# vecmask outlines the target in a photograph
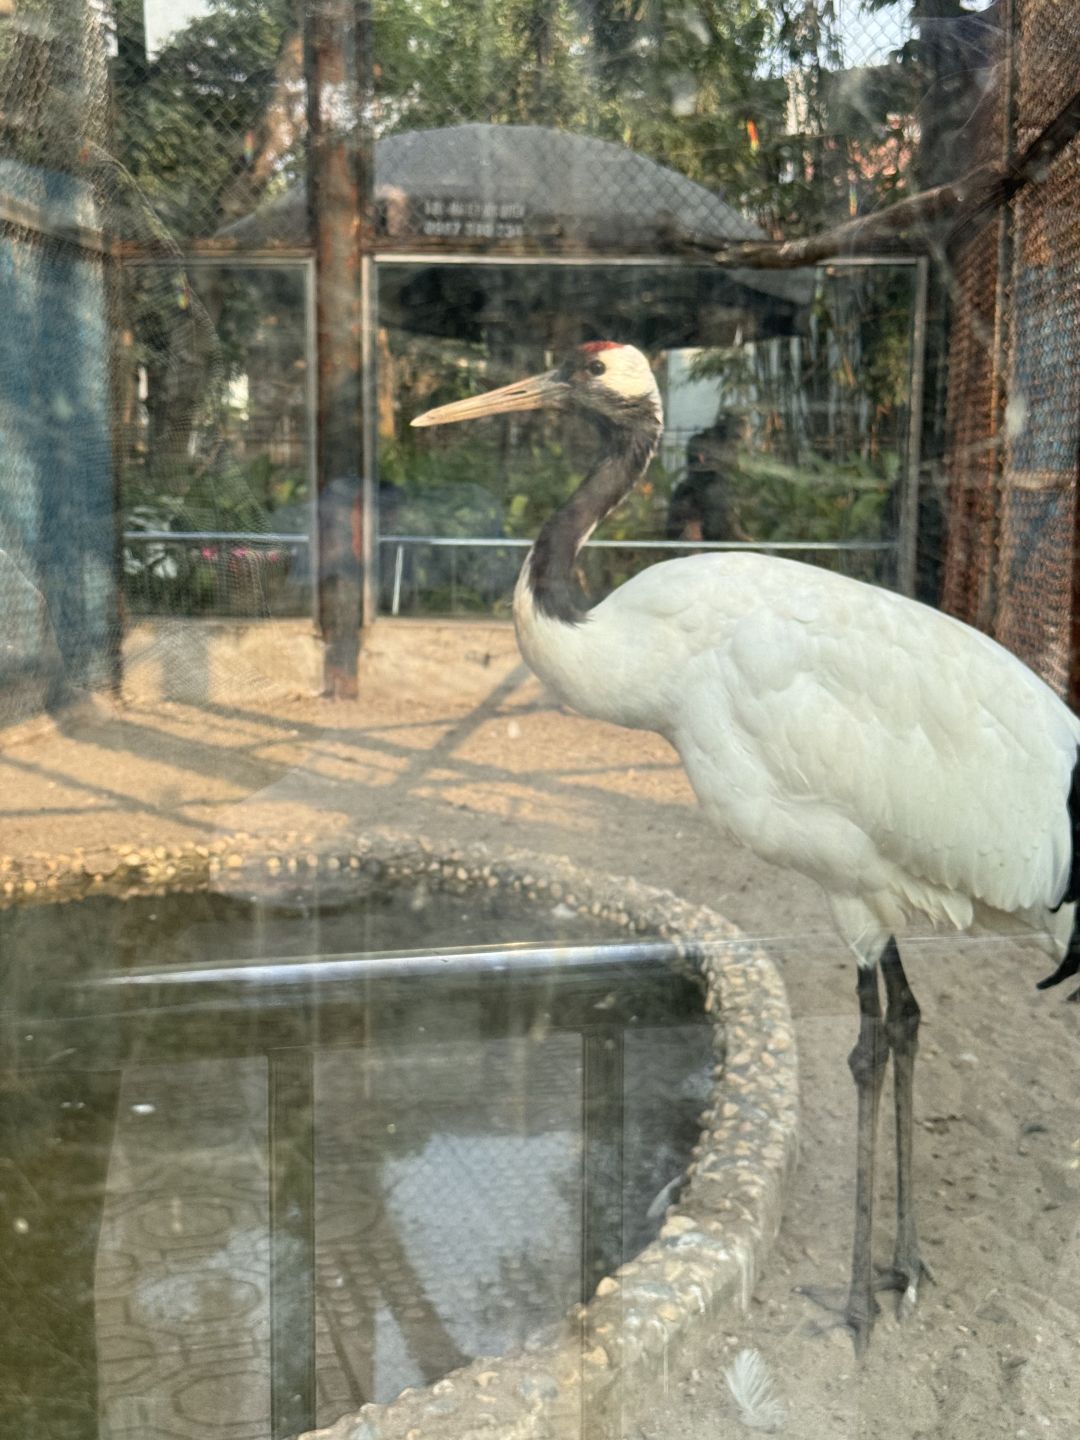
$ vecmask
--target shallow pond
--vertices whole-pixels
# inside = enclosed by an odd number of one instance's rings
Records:
[[[352,897],[279,893],[271,898],[201,892],[0,910],[0,1076],[5,1142],[0,1163],[0,1255],[5,1303],[0,1329],[0,1432],[46,1438],[187,1435],[263,1440],[432,1380],[476,1355],[495,1355],[525,1341],[591,1292],[600,1276],[653,1237],[688,1159],[711,1078],[712,1038],[697,984],[657,962],[650,946],[552,904],[536,905],[499,889],[452,895],[413,884]]]

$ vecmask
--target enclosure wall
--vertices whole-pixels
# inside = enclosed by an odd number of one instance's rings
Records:
[[[4,642],[0,649],[0,725],[24,718],[59,696],[66,684],[99,685],[109,680],[115,634],[116,588],[105,262],[101,254],[43,235],[10,227],[0,231],[0,483],[0,609],[4,616]],[[68,176],[3,162],[3,191],[38,212],[71,223],[92,220],[92,206],[84,189]]]

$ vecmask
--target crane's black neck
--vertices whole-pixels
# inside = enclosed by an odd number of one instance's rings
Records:
[[[643,476],[660,440],[661,422],[650,408],[633,428],[597,422],[602,435],[603,453],[577,490],[545,523],[530,554],[528,581],[535,608],[548,617],[573,625],[583,621],[591,604],[578,579],[576,563],[578,553],[597,525],[613,510]]]

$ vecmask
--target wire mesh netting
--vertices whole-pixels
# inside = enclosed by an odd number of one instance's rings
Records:
[[[987,628],[992,619],[991,576],[985,559],[994,552],[996,528],[995,480],[997,461],[995,441],[999,428],[994,342],[999,239],[996,227],[990,226],[957,256],[952,278],[957,307],[949,338],[948,448],[945,461],[949,487],[949,540],[942,595],[945,608],[968,622]]]
[[[1006,344],[1007,401],[997,635],[1064,693],[1075,689],[1078,672],[1073,647],[1077,600],[1074,574],[1077,533],[1077,469],[1080,458],[1080,373],[1075,359],[1080,336],[1080,147],[1073,145],[1055,161],[1043,185],[1016,201],[1009,218],[1012,239],[1010,308]],[[1016,58],[1015,144],[1027,144],[1080,87],[1080,58],[1076,22],[1061,5],[1029,0],[1019,7]]]
[[[290,0],[204,0],[175,17],[143,0],[98,0],[73,6],[22,0],[0,14],[7,246],[35,261],[54,292],[79,275],[89,319],[64,357],[87,381],[80,453],[96,474],[77,504],[98,495],[98,519],[74,525],[59,496],[31,498],[50,464],[44,439],[8,489],[7,587],[22,594],[25,637],[42,634],[43,605],[61,636],[59,670],[100,680],[117,645],[117,581],[129,614],[309,615],[320,591],[355,609],[362,556],[355,361],[362,325],[352,235],[386,259],[430,255],[418,269],[379,263],[377,428],[389,528],[408,514],[417,533],[466,541],[475,519],[427,523],[436,460],[449,496],[456,477],[408,434],[410,411],[598,334],[634,341],[689,382],[668,394],[669,434],[648,505],[611,539],[663,540],[695,483],[692,442],[724,425],[740,437],[724,454],[734,495],[709,506],[702,541],[851,541],[899,549],[903,485],[920,458],[910,392],[917,358],[911,295],[818,274],[692,265],[710,245],[814,233],[1001,155],[1008,115],[1012,152],[1031,138],[1076,83],[1075,28],[1060,6],[1024,0],[1009,34],[1002,5],[860,3],[627,6],[545,0],[296,5]],[[925,490],[918,591],[996,633],[1064,685],[1069,637],[1067,493],[1071,495],[1069,364],[1070,323],[1050,323],[1056,296],[1074,271],[1070,150],[1040,189],[966,239],[941,269],[942,306],[932,306],[931,337],[951,294],[948,401],[943,370],[921,441],[932,461],[945,444],[932,415],[947,408],[946,464],[949,516],[946,552],[928,520],[937,491]],[[484,506],[504,518],[478,538],[525,540],[537,515],[510,480],[511,454],[532,432],[505,431]],[[32,514],[46,516],[56,557],[96,536],[100,575],[58,559],[43,586]],[[489,259],[587,261],[592,269],[455,269],[435,263],[450,250]],[[67,237],[14,223],[46,199]],[[492,587],[454,587],[463,608],[491,609]],[[446,607],[447,585],[412,591],[422,610]],[[865,572],[896,583],[897,556]],[[106,536],[108,511],[119,512],[124,542]],[[1006,504],[1002,490],[1048,494]],[[377,591],[388,609],[394,592],[385,572]],[[90,658],[74,657],[81,626]]]
[[[1079,698],[1080,144],[1073,137],[1026,188],[961,232],[921,219],[868,256],[847,239],[799,270],[742,247],[830,234],[986,163],[1016,157],[1080,89],[1076,6],[1063,0],[123,0],[0,0],[0,727],[58,704],[77,686],[102,687],[154,645],[164,662],[163,705],[47,740],[86,747],[71,775],[41,767],[6,810],[31,835],[30,802],[51,791],[47,834],[115,836],[127,825],[221,831],[200,850],[212,875],[246,885],[243,855],[220,836],[297,811],[321,814],[267,859],[267,873],[319,871],[315,831],[366,816],[458,816],[492,836],[521,819],[584,845],[655,814],[639,837],[680,825],[685,798],[657,759],[628,771],[609,736],[571,767],[570,719],[514,693],[522,672],[447,626],[425,652],[417,625],[396,632],[414,670],[374,655],[372,693],[394,724],[305,701],[290,715],[281,690],[356,695],[362,583],[384,614],[507,616],[523,550],[583,477],[595,437],[566,416],[508,415],[477,430],[413,431],[418,412],[547,367],[581,340],[625,340],[646,350],[662,391],[667,430],[651,472],[579,559],[593,598],[670,552],[743,547],[799,557],[918,595],[994,634],[1074,701]],[[417,1058],[392,1030],[381,1077],[335,1047],[324,1067],[310,1233],[320,1228],[317,1358],[324,1418],[527,1336],[618,1263],[622,1242],[581,1265],[584,1078],[602,1089],[609,992],[588,1003],[595,1065],[574,1045],[528,1073],[527,1057],[551,1029],[547,1010],[482,1070],[466,1015],[443,1064],[412,1004],[395,1006]],[[105,1236],[159,1228],[151,1285],[104,1273],[103,1306],[138,1289],[142,1312],[113,1305],[99,1354],[121,1400],[113,1428],[145,1440],[144,1391],[174,1420],[180,1388],[209,1379],[190,1433],[222,1433],[231,1377],[216,1349],[236,1345],[256,1403],[234,1431],[262,1437],[270,1378],[287,1390],[262,1293],[249,1331],[239,1334],[244,1266],[265,1263],[261,1221],[294,1119],[314,1125],[314,1099],[291,1105],[287,1068],[334,1041],[317,1025],[274,1053],[274,1116],[220,1074],[204,1173],[154,1190],[159,1155],[184,1155],[182,1126],[202,1108],[201,1079],[183,1066],[151,1100],[130,1066],[122,1101],[101,1086],[90,1118],[44,1083],[40,1128],[22,1127],[23,1178],[100,1125],[99,1156],[129,1163]],[[684,1163],[666,1106],[625,1149],[646,1214],[626,1223],[627,1253],[653,1233]],[[18,1324],[40,1379],[15,1386],[19,1406],[62,1404],[68,1383],[94,1394],[95,1332],[73,1306],[87,1367]],[[224,1185],[239,1126],[275,1144],[203,1231],[173,1203]],[[169,851],[139,840],[96,866],[176,877]],[[478,1070],[477,1105],[500,1132],[479,1148],[455,1088],[454,1070]],[[445,1144],[403,1120],[417,1091],[459,1126]],[[628,1111],[685,1083],[645,1066],[623,1097]],[[177,1291],[177,1269],[197,1250],[218,1330],[203,1327],[201,1278]],[[545,1216],[563,1242],[563,1274],[530,1245]],[[285,653],[316,619],[321,675]],[[234,637],[261,631],[275,655],[247,671]],[[61,1297],[72,1289],[64,1250],[43,1245]],[[409,1259],[435,1252],[437,1279],[426,1296]],[[1031,1355],[1042,1312],[1003,1347]],[[57,1186],[89,1209],[74,1159]],[[498,750],[528,730],[540,762]],[[75,953],[64,938],[25,951],[34,959]],[[702,1068],[683,1093],[695,1129]],[[574,896],[551,888],[548,925]],[[204,623],[284,617],[291,627]],[[460,725],[470,682],[485,698]],[[9,1254],[31,1231],[2,1225]],[[1018,1112],[1024,1137],[1052,1132]],[[123,765],[123,788],[98,775]],[[510,1244],[483,1230],[502,1219]]]
[[[5,440],[0,491],[0,599],[6,618],[2,652],[4,721],[17,720],[64,699],[72,686],[108,685],[117,673],[123,604],[158,579],[180,573],[175,557],[162,549],[121,550],[118,528],[152,529],[154,513],[140,504],[140,477],[150,472],[161,525],[182,521],[193,484],[220,466],[222,420],[228,407],[221,327],[191,282],[174,233],[121,158],[115,127],[116,52],[106,13],[96,4],[61,6],[31,1],[0,15],[0,283],[5,324],[0,342],[0,424]],[[155,261],[132,271],[117,263],[121,252]],[[266,529],[262,506],[255,504],[251,524]]]
[[[737,12],[718,5],[705,14],[661,3],[636,12],[617,4],[574,4],[537,0],[501,5],[474,2],[458,6],[374,4],[368,80],[346,51],[355,32],[356,10],[339,4],[322,7],[325,24],[311,12],[298,32],[288,5],[259,5],[260,26],[245,37],[207,20],[186,26],[151,62],[144,58],[128,103],[136,122],[126,128],[136,173],[161,168],[152,135],[156,93],[180,86],[190,93],[192,127],[207,139],[211,168],[232,169],[231,177],[215,187],[210,176],[168,196],[184,203],[177,230],[251,244],[303,244],[313,237],[304,191],[306,122],[334,125],[334,103],[322,105],[322,69],[362,91],[373,156],[378,231],[390,240],[534,240],[557,245],[599,234],[606,245],[628,245],[640,228],[640,211],[665,217],[667,244],[701,230],[728,238],[763,234],[762,224],[809,221],[808,206],[822,213],[901,185],[913,145],[918,73],[898,61],[914,33],[908,5],[790,6],[759,0]],[[582,228],[582,216],[559,206],[570,168],[570,187],[620,219]],[[238,47],[232,65],[203,63],[198,46]],[[511,147],[514,176],[483,174]],[[451,147],[437,137],[448,128],[456,133]]]

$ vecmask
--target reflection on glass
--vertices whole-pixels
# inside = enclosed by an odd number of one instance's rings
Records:
[[[649,562],[699,544],[763,545],[865,578],[897,584],[902,490],[909,468],[915,272],[911,265],[842,265],[778,276],[676,265],[490,266],[380,264],[380,321],[388,336],[383,360],[397,406],[381,411],[380,474],[383,484],[381,600],[392,614],[507,613],[524,545],[579,481],[592,460],[596,442],[590,431],[558,416],[515,415],[469,430],[409,432],[408,421],[418,411],[554,363],[575,340],[599,335],[645,347],[656,368],[666,414],[665,438],[647,478],[600,530],[580,561],[597,599]]]
[[[228,879],[234,836],[273,835],[282,875],[318,845],[380,828],[556,854],[717,906],[779,962],[798,1022],[804,1143],[783,1226],[746,1311],[694,1332],[710,1355],[696,1380],[673,1344],[617,1440],[725,1436],[738,1422],[721,1374],[741,1346],[758,1347],[806,1434],[1074,1435],[1079,1275],[1076,1007],[1027,990],[1044,970],[1025,944],[976,937],[911,944],[924,1016],[913,1147],[922,1244],[938,1278],[905,1331],[883,1313],[870,1359],[857,1376],[847,1347],[809,1335],[792,1286],[844,1275],[849,1259],[851,972],[812,892],[709,831],[664,740],[570,715],[524,671],[505,618],[524,550],[590,463],[595,436],[559,416],[508,416],[466,429],[410,431],[414,414],[539,370],[583,339],[631,341],[656,367],[668,429],[649,474],[579,559],[593,599],[667,555],[715,546],[762,546],[910,593],[994,636],[1075,707],[1080,687],[1077,26],[1064,0],[157,0],[0,0],[0,1440],[280,1440],[531,1335],[652,1235],[690,1155],[708,1059],[699,995],[640,952],[600,965],[607,931],[411,892],[403,911],[374,895],[303,902],[187,889],[167,847],[189,842]],[[589,963],[493,974],[489,949],[572,940]],[[718,248],[818,240],[816,269],[779,271]],[[972,687],[957,665],[944,681],[906,685],[894,710],[925,715]],[[1020,189],[971,218],[968,171],[1006,164]],[[871,256],[859,249],[893,205],[933,187],[937,199]],[[153,868],[178,888],[166,900],[121,896],[127,875]],[[821,754],[822,789],[850,775],[848,745]],[[52,904],[62,875],[91,897]],[[1044,766],[1008,813],[1018,815],[1047,778]]]
[[[0,1265],[7,1278],[0,1395],[21,1388],[27,1424],[50,1436],[65,1417],[100,1414],[105,1434],[198,1421],[205,1436],[261,1424],[312,1371],[320,1418],[430,1382],[476,1355],[502,1353],[555,1321],[654,1235],[686,1165],[711,1080],[712,1036],[697,987],[660,963],[637,963],[600,922],[537,908],[488,891],[450,897],[420,885],[376,888],[367,898],[300,892],[259,900],[207,892],[0,910],[4,979],[9,1184],[0,1236]],[[410,955],[433,936],[471,949]],[[56,956],[43,984],[35,974],[35,956]],[[578,945],[562,964],[550,941]]]

